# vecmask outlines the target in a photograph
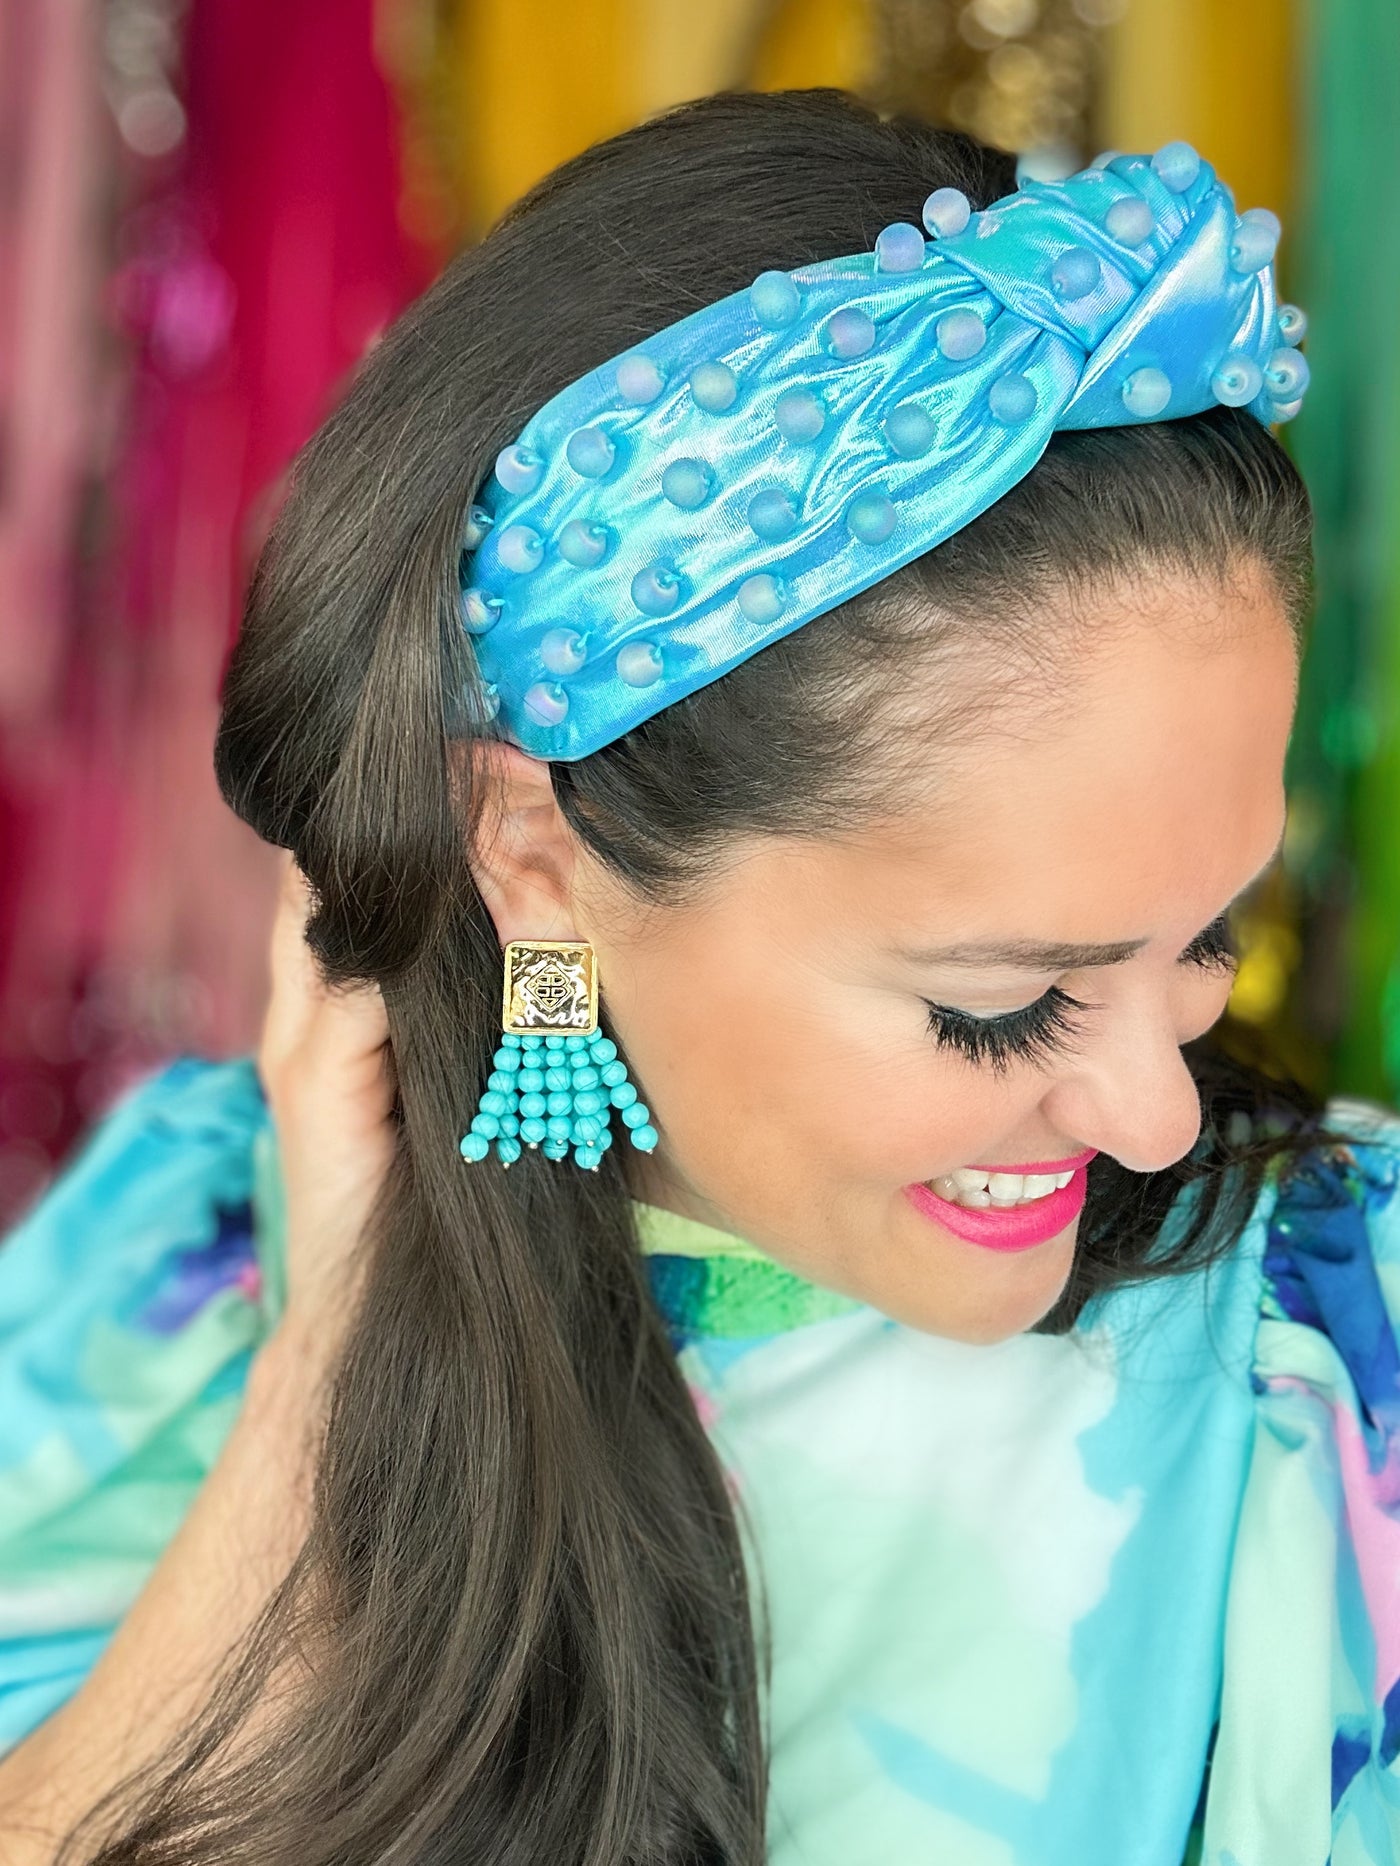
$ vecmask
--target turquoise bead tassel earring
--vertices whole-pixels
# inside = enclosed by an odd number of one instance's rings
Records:
[[[501,1046],[494,1052],[492,1072],[459,1149],[468,1162],[483,1160],[493,1147],[505,1167],[520,1157],[522,1146],[539,1147],[548,1159],[561,1160],[572,1150],[576,1165],[596,1171],[612,1141],[611,1115],[616,1108],[635,1148],[650,1152],[660,1139],[613,1043],[598,1028],[598,987],[595,954],[589,941],[510,941],[506,947]]]

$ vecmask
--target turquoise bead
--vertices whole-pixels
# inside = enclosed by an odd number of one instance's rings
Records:
[[[517,1086],[513,1076],[504,1071],[492,1070],[488,1077],[486,1087],[491,1092],[507,1094],[515,1091]]]
[[[632,1144],[640,1150],[647,1151],[653,1150],[659,1142],[659,1135],[657,1129],[649,1124],[644,1124],[631,1131]]]
[[[592,1090],[585,1090],[574,1096],[574,1109],[578,1115],[589,1115],[597,1113],[610,1104],[604,1095]]]
[[[520,1157],[522,1149],[517,1139],[506,1137],[498,1139],[495,1144],[497,1155],[505,1165],[509,1165]]]
[[[596,1170],[602,1160],[602,1151],[596,1147],[588,1146],[579,1146],[575,1152],[575,1160],[578,1166],[585,1169]]]
[[[621,1117],[624,1124],[630,1129],[634,1129],[647,1123],[649,1116],[649,1110],[643,1102],[635,1101],[621,1110]]]
[[[623,1082],[612,1088],[610,1092],[610,1100],[613,1107],[624,1109],[637,1101],[637,1089],[629,1082]]]
[[[522,1040],[518,1033],[510,1032],[504,1032],[501,1039],[502,1047],[510,1049],[518,1049]]]
[[[554,1091],[546,1095],[546,1107],[549,1115],[566,1115],[571,1112],[573,1105],[573,1096],[567,1091]]]
[[[541,1036],[532,1033],[521,1037],[520,1041],[523,1048],[528,1051],[538,1050],[544,1044]]]
[[[575,1070],[573,1074],[573,1086],[575,1090],[596,1088],[601,1080],[600,1072],[589,1064]]]
[[[572,1126],[571,1120],[563,1116],[553,1116],[545,1122],[546,1133],[550,1138],[559,1139],[568,1139]]]
[[[557,1050],[565,1046],[567,1040],[565,1036],[558,1034],[550,1034],[543,1039],[546,1050]]]
[[[617,1045],[606,1037],[600,1036],[592,1039],[589,1047],[590,1053],[595,1062],[600,1063],[610,1062],[617,1057]]]
[[[521,1120],[520,1131],[520,1138],[530,1145],[535,1145],[546,1138],[546,1123],[542,1120],[534,1117]]]
[[[605,1150],[613,1144],[613,1134],[610,1126],[604,1125],[601,1130],[597,1144]]]
[[[502,1135],[513,1137],[518,1134],[520,1125],[519,1119],[514,1113],[508,1113],[499,1117],[499,1127]]]
[[[499,1124],[495,1116],[490,1113],[477,1113],[473,1118],[470,1124],[470,1131],[493,1139],[499,1132]]]
[[[522,1058],[518,1049],[502,1047],[495,1052],[492,1059],[495,1070],[513,1075],[522,1067]]]
[[[490,1143],[486,1136],[470,1131],[460,1142],[460,1151],[464,1159],[471,1163],[484,1159],[490,1150]]]
[[[626,1066],[620,1061],[612,1061],[606,1063],[599,1072],[601,1083],[610,1088],[619,1085],[627,1080],[627,1073]]]
[[[591,1145],[595,1143],[601,1131],[600,1124],[590,1117],[582,1116],[573,1123],[573,1137],[575,1141]]]
[[[547,1090],[554,1091],[565,1090],[570,1086],[571,1076],[567,1069],[559,1067],[551,1067],[543,1073],[541,1086]]]
[[[537,1068],[525,1067],[520,1070],[517,1082],[517,1088],[522,1093],[539,1093],[546,1085],[546,1073]]]
[[[540,1093],[528,1093],[521,1096],[519,1102],[519,1111],[521,1116],[533,1119],[542,1116],[546,1113],[546,1098]]]
[[[507,1112],[508,1104],[506,1097],[502,1094],[492,1091],[488,1091],[481,1096],[479,1103],[479,1109],[484,1115],[497,1116]]]
[[[567,1157],[569,1149],[569,1141],[565,1138],[553,1137],[544,1141],[543,1150],[546,1157],[552,1160],[561,1160]]]

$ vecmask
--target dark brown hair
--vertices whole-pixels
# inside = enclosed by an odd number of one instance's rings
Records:
[[[765,1856],[760,1647],[732,1505],[639,1267],[622,1146],[591,1174],[526,1155],[507,1174],[493,1158],[465,1171],[457,1153],[499,1033],[500,945],[465,858],[487,798],[453,788],[449,737],[491,733],[456,608],[458,543],[465,506],[528,415],[576,376],[762,271],[867,249],[887,222],[915,220],[932,188],[959,187],[980,207],[1014,188],[1013,160],[962,136],[876,113],[836,90],[699,99],[587,151],[546,178],[396,324],[303,456],[255,577],[226,684],[216,763],[225,798],[264,838],[294,851],[318,898],[310,942],[332,980],[377,980],[387,1003],[401,1096],[399,1148],[369,1252],[369,1287],[338,1374],[306,1548],[190,1736],[152,1786],[105,1809],[101,1865],[395,1866],[754,1866]],[[559,803],[581,842],[649,899],[696,887],[735,835],[830,834],[872,811],[868,752],[929,655],[1055,654],[1053,590],[1163,568],[1221,578],[1242,562],[1264,567],[1297,625],[1308,573],[1308,499],[1282,448],[1249,414],[1224,408],[1186,421],[1059,437],[1016,490],[941,547],[581,761],[552,770]],[[1094,1291],[1199,1265],[1233,1245],[1270,1157],[1295,1153],[1317,1135],[1317,1104],[1296,1082],[1228,1055],[1213,1036],[1188,1049],[1203,1101],[1203,1137],[1187,1161],[1146,1177],[1097,1162],[1072,1281],[1042,1329],[1067,1329]],[[319,1612],[317,1668],[255,1758],[232,1764],[223,1751],[311,1610]],[[1164,1253],[1162,1222],[1188,1180],[1202,1192],[1191,1225]]]

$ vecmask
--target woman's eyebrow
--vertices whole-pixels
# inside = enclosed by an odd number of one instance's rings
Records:
[[[956,942],[939,946],[893,948],[894,956],[916,966],[998,967],[1042,971],[1067,971],[1122,963],[1151,943],[1148,937],[1108,943],[1079,943],[1037,940],[1028,936]],[[1283,831],[1267,861],[1229,903],[1218,918],[1229,912],[1270,868],[1283,847]]]

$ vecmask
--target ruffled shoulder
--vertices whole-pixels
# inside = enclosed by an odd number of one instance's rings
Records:
[[[1204,1810],[1202,1866],[1316,1866],[1400,1866],[1400,1145],[1400,1114],[1378,1103],[1339,1095],[1327,1103],[1327,1121],[1350,1140],[1303,1154],[1280,1178],[1268,1217],[1252,1382],[1256,1398],[1254,1442],[1232,1560],[1226,1619],[1224,1685]]]
[[[236,1416],[249,1360],[277,1314],[279,1263],[265,1249],[255,1217],[255,1189],[272,1127],[253,1063],[181,1058],[132,1087],[99,1121],[36,1205],[0,1244],[0,1753],[10,1747],[76,1690],[180,1522]]]

